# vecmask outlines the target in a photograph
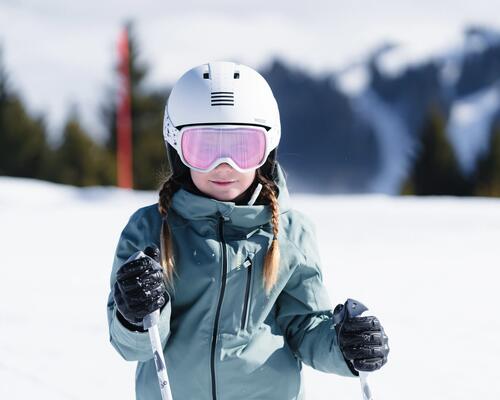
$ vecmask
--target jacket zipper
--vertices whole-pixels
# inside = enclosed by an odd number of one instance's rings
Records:
[[[225,220],[223,215],[220,214],[218,231],[221,244],[223,260],[222,279],[217,308],[215,318],[213,330],[212,340],[211,347],[211,370],[212,392],[212,399],[217,400],[216,389],[215,364],[215,360],[218,330],[219,324],[219,320],[225,289],[226,284],[227,268],[227,259],[226,244],[224,240],[223,231],[223,225]]]
[[[252,272],[252,260],[248,258],[245,262],[245,263],[249,263],[248,267],[246,268],[247,272],[246,291],[245,289],[244,305],[241,322],[241,330],[244,330],[246,327],[248,310],[249,306],[249,299],[251,286]]]

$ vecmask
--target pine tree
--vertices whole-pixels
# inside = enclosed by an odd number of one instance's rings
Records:
[[[154,92],[146,88],[144,82],[148,72],[148,66],[140,60],[140,51],[138,42],[136,38],[132,24],[128,24],[129,38],[129,48],[130,62],[129,66],[131,81],[132,133],[134,188],[139,189],[157,189],[162,178],[166,173],[166,153],[162,133],[164,106],[168,93]],[[111,93],[107,103],[102,108],[101,113],[109,133],[107,144],[108,148],[115,154],[116,150],[116,121],[117,97],[115,93]]]
[[[8,92],[8,75],[5,67],[3,63],[3,54],[1,46],[0,49],[0,106],[6,101]]]
[[[45,124],[42,117],[31,117],[20,97],[13,91],[9,87],[7,73],[4,67],[1,50],[0,52],[0,175],[4,175],[44,179],[48,177],[47,163],[51,156],[51,150],[48,144]]]
[[[115,183],[115,167],[114,160],[110,152],[105,148],[94,142],[81,126],[76,112],[72,112],[65,125],[61,144],[56,151],[53,175],[53,180],[60,183],[83,186],[111,185]]]
[[[489,196],[500,197],[500,121],[496,120],[492,125],[488,150],[478,159],[475,176],[475,194],[479,196]]]
[[[451,195],[460,196],[469,195],[471,191],[469,182],[464,176],[459,166],[452,147],[447,138],[445,127],[445,118],[439,110],[435,107],[430,109],[423,126],[420,145],[409,176],[402,188],[402,194],[431,195]]]

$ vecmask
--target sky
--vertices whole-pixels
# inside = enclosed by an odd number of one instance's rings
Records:
[[[264,69],[274,57],[279,57],[302,69],[318,74],[341,71],[356,63],[385,42],[398,43],[405,48],[405,58],[417,60],[459,45],[463,28],[471,24],[499,27],[500,2],[489,0],[466,1],[394,0],[380,2],[371,0],[296,2],[281,0],[270,2],[262,0],[244,3],[225,0],[210,2],[195,0],[172,2],[117,0],[77,2],[58,0],[0,0],[0,42],[12,86],[20,91],[33,111],[45,114],[52,130],[57,130],[73,107],[77,106],[83,119],[95,133],[99,131],[98,108],[106,97],[106,92],[113,84],[113,66],[116,61],[116,41],[123,22],[130,19],[134,21],[143,59],[150,65],[149,85],[169,86],[186,70],[210,60],[233,60]]]
[[[369,307],[369,314],[379,318],[389,338],[389,363],[369,378],[374,398],[384,400],[499,400],[498,368],[500,316],[496,309],[500,305],[498,255],[498,241],[500,229],[500,200],[482,198],[354,196],[291,196],[292,205],[314,223],[323,276],[333,307],[350,296]],[[0,177],[0,242],[3,246],[0,270],[0,398],[12,400],[133,399],[135,363],[123,360],[110,344],[106,316],[106,306],[113,255],[121,231],[134,210],[157,201],[157,193],[104,188],[77,188],[28,179]],[[304,367],[307,400],[362,399],[358,380],[323,373]]]

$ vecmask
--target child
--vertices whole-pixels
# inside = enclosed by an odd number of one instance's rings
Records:
[[[177,400],[280,400],[305,399],[300,366],[305,363],[318,370],[348,376],[357,376],[359,371],[374,371],[386,363],[388,351],[387,338],[377,318],[360,317],[344,320],[343,324],[334,324],[332,307],[323,283],[313,227],[305,216],[291,208],[284,175],[276,159],[276,151],[280,138],[280,123],[278,107],[271,90],[264,78],[249,67],[229,62],[214,62],[194,68],[182,76],[173,88],[166,107],[164,131],[171,174],[161,189],[158,204],[140,209],[131,217],[119,240],[111,276],[111,291],[108,303],[108,315],[111,343],[126,360],[137,361],[136,384],[136,399],[161,399],[149,337],[142,325],[143,317],[156,309],[161,309],[159,327],[173,398]],[[128,262],[133,254],[146,249],[146,255]]]

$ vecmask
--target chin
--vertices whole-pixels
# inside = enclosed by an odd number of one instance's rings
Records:
[[[240,193],[238,192],[228,191],[228,192],[213,194],[213,197],[218,200],[221,201],[231,201],[239,196]]]

